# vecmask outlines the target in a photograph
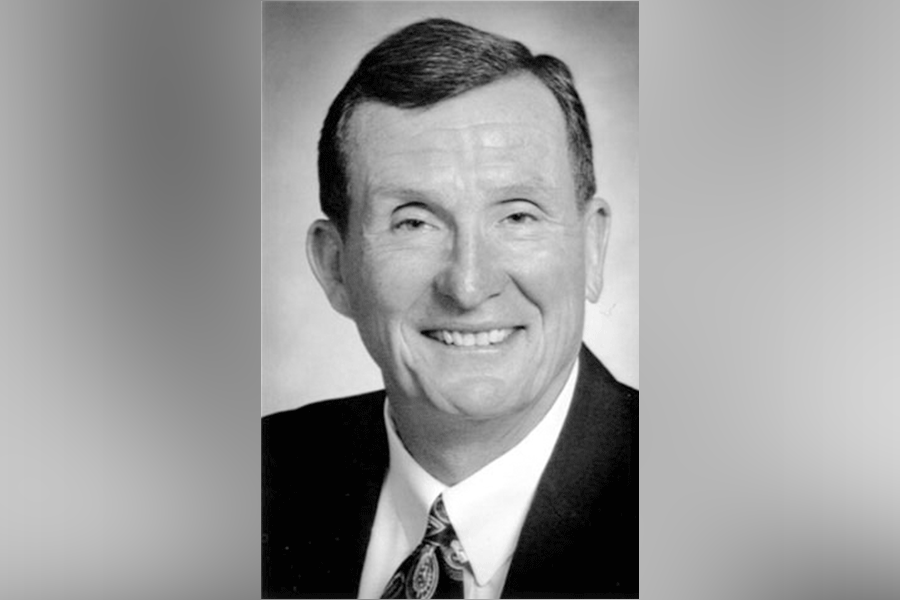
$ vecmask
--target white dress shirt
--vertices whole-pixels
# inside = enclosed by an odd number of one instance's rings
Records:
[[[360,583],[359,598],[380,598],[387,583],[401,563],[423,540],[429,508],[441,493],[448,514],[472,568],[464,571],[464,598],[500,598],[518,538],[539,481],[561,431],[572,400],[578,369],[577,360],[562,391],[539,424],[517,445],[466,479],[449,488],[426,472],[410,455],[398,437],[389,414],[389,399],[385,400],[384,419],[388,434],[389,468],[380,496]]]

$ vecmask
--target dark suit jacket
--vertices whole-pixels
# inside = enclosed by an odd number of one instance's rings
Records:
[[[618,382],[584,346],[571,409],[542,478],[522,530],[503,592],[503,597],[638,597],[638,392]],[[380,491],[388,465],[388,452],[382,414],[384,391],[314,404],[263,418],[263,597],[356,597]]]

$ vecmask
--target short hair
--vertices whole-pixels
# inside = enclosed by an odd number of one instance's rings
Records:
[[[550,55],[534,55],[522,43],[447,19],[435,18],[411,24],[390,35],[365,55],[350,78],[331,104],[321,131],[318,161],[321,209],[337,226],[343,236],[347,231],[350,208],[350,196],[347,151],[348,124],[355,108],[365,102],[374,102],[405,109],[424,108],[503,78],[529,73],[538,78],[552,93],[561,107],[565,120],[569,153],[580,207],[596,192],[591,140],[586,114],[570,71],[564,62]]]

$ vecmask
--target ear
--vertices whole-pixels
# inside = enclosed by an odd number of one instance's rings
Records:
[[[345,316],[352,318],[352,312],[342,267],[342,257],[344,250],[344,241],[334,222],[320,219],[315,221],[308,230],[306,250],[308,260],[315,276],[335,310]]]
[[[585,221],[586,233],[585,237],[586,297],[590,302],[594,303],[598,301],[603,285],[603,267],[609,236],[611,214],[609,206],[603,198],[593,197],[586,205]]]

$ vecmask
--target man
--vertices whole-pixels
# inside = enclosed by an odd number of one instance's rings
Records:
[[[609,207],[595,195],[591,142],[585,113],[566,65],[551,56],[534,56],[519,43],[447,20],[432,19],[404,27],[367,54],[333,103],[324,122],[319,148],[320,201],[327,218],[311,225],[307,248],[312,268],[335,310],[355,321],[364,343],[383,373],[385,391],[316,404],[263,419],[263,594],[267,597],[637,597],[637,391],[618,383],[582,343],[585,299],[598,300],[609,224]]]

